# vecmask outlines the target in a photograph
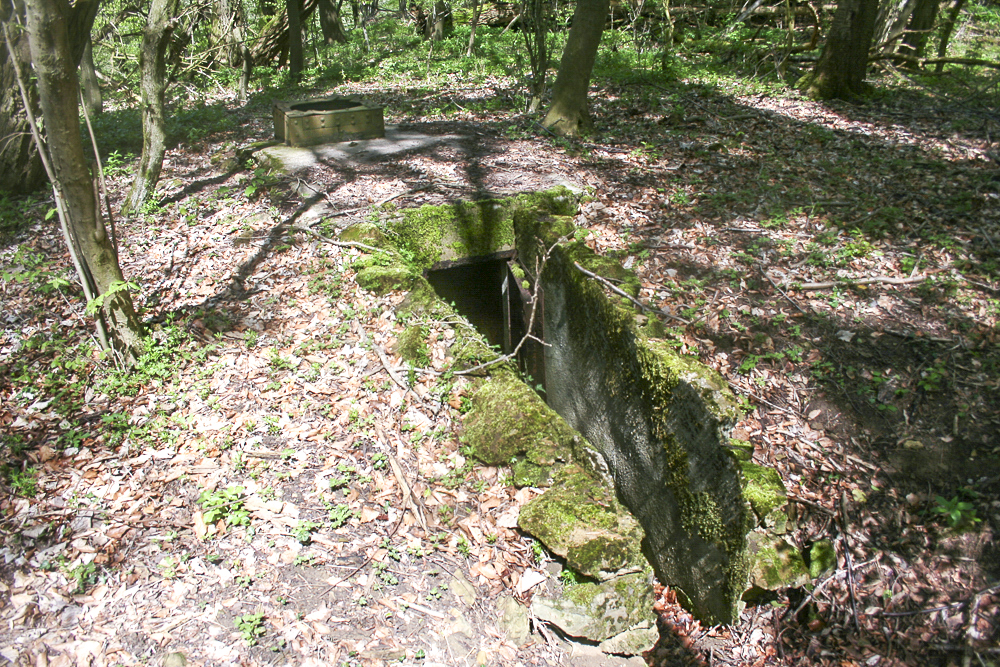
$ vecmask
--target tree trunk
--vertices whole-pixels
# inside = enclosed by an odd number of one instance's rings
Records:
[[[877,16],[873,36],[873,42],[880,53],[889,53],[895,51],[895,43],[903,33],[906,25],[909,21],[918,0],[886,0],[881,3]]]
[[[283,11],[272,19],[268,23],[261,31],[251,50],[252,60],[255,65],[266,65],[278,58],[283,65],[284,59],[282,54],[287,52],[289,48],[289,28],[287,12]],[[317,0],[305,0],[301,7],[300,18],[301,22],[307,20],[317,5]]]
[[[835,98],[848,99],[863,94],[869,54],[878,6],[878,0],[840,0],[825,44],[819,60],[813,70],[797,81],[797,87],[814,99],[828,99]]]
[[[44,118],[46,142],[51,159],[53,186],[62,202],[70,241],[76,248],[81,270],[80,277],[89,293],[103,298],[98,314],[104,323],[111,347],[129,361],[134,361],[141,349],[142,326],[135,312],[129,291],[122,288],[124,280],[112,242],[100,216],[95,195],[95,188],[86,164],[79,125],[79,91],[76,74],[78,64],[70,50],[68,27],[69,6],[65,0],[32,0],[27,6],[27,20],[31,54]]]
[[[918,0],[915,7],[908,26],[908,31],[904,38],[899,50],[901,54],[918,58],[922,57],[929,33],[933,28],[939,9],[939,0]]]
[[[152,196],[162,168],[166,139],[165,105],[167,53],[179,0],[153,0],[147,20],[140,52],[140,84],[142,101],[143,149],[138,172],[121,211],[127,215],[137,212]]]
[[[80,79],[84,102],[90,115],[96,116],[103,112],[103,100],[92,52],[92,42],[88,34],[80,65]]]
[[[549,63],[549,36],[551,19],[547,0],[523,0],[519,15],[520,23],[519,27],[523,36],[530,63],[531,77],[529,84],[529,101],[527,110],[530,115],[536,113],[541,105],[545,90]]]
[[[430,23],[430,34],[427,36],[433,41],[440,41],[453,32],[453,21],[451,9],[443,0],[436,0],[433,6],[433,11]]]
[[[940,60],[946,56],[948,44],[960,13],[965,4],[966,0],[956,0],[947,17],[944,24],[938,50],[937,56]],[[944,62],[939,62],[935,68],[935,73],[940,74],[943,70]]]
[[[341,43],[347,43],[348,39],[345,33],[340,15],[340,10],[339,1],[334,3],[334,0],[318,0],[318,9],[321,29],[326,44]]]
[[[29,126],[17,84],[15,68],[8,50],[0,47],[0,192],[23,194],[36,190],[45,181],[45,173],[37,149],[32,140]],[[84,41],[89,35],[98,7],[98,0],[77,0],[76,4],[66,8],[66,20],[70,43],[69,51],[74,63],[79,63],[83,53]],[[26,76],[30,76],[31,64],[27,35],[14,24],[24,24],[24,3],[16,2],[17,11],[9,0],[0,0],[0,20],[9,34],[13,51],[19,65]],[[29,91],[29,99],[37,116],[39,110],[37,96],[33,87]]]
[[[474,51],[476,34],[481,11],[481,4],[482,0],[473,0],[473,12],[470,29],[470,37],[467,48],[466,57],[472,57]]]
[[[296,82],[300,80],[304,64],[302,32],[302,0],[286,0],[286,5],[288,21],[288,32],[289,72],[291,80]]]
[[[578,0],[578,2],[554,87],[552,104],[542,124],[554,133],[566,136],[578,136],[588,133],[592,128],[587,97],[590,79],[598,48],[609,10],[609,0]]]

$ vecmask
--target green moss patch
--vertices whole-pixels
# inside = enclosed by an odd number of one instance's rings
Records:
[[[638,523],[614,497],[614,493],[577,466],[569,464],[558,472],[551,488],[522,507],[518,522],[520,527],[538,539],[552,552],[564,558],[573,570],[588,577],[604,580],[622,573],[640,571],[647,565],[640,549],[642,530]]]
[[[464,439],[475,457],[490,465],[510,464],[514,457],[522,455],[535,466],[551,466],[558,461],[569,461],[576,433],[513,373],[505,372],[497,375],[486,382],[481,383],[470,397],[472,408],[464,420]]]
[[[772,468],[758,465],[749,461],[741,461],[740,463],[746,484],[743,490],[744,497],[749,501],[758,518],[762,521],[774,511],[785,504],[787,499],[787,491],[778,472]]]

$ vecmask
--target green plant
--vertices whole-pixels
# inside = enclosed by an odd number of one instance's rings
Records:
[[[392,586],[398,585],[399,581],[397,577],[388,569],[388,563],[384,562],[373,562],[372,566],[375,573],[384,584]]]
[[[73,594],[83,595],[86,591],[87,587],[97,583],[98,577],[96,565],[92,562],[84,564],[82,563],[65,571],[67,574],[75,583]]]
[[[932,512],[941,516],[950,528],[954,529],[969,528],[981,521],[973,504],[963,499],[961,495],[957,495],[948,500],[941,496],[936,496],[935,500],[936,504]],[[970,493],[966,490],[966,494]]]
[[[943,359],[939,359],[928,368],[921,372],[921,376],[917,383],[920,388],[929,393],[934,393],[942,391],[947,377],[947,372],[945,368],[945,363]]]
[[[264,616],[264,612],[257,612],[257,613],[238,616],[234,620],[234,626],[240,632],[243,639],[249,647],[256,645],[258,638],[263,635],[266,631],[263,624]]]
[[[319,524],[311,521],[304,520],[300,520],[293,531],[293,536],[302,544],[309,544],[311,541],[311,534],[321,526]]]
[[[463,536],[459,538],[456,546],[459,552],[463,557],[468,558],[471,553],[471,546],[466,537]]]
[[[243,340],[245,345],[247,349],[252,349],[256,347],[258,343],[259,339],[259,333],[251,329],[244,332]]]
[[[16,470],[8,473],[7,479],[13,493],[28,498],[34,498],[37,493],[37,470],[30,467],[20,470]]]
[[[341,503],[329,509],[329,517],[333,529],[339,528],[352,518],[354,514],[349,505]]]
[[[296,566],[304,566],[311,567],[316,565],[315,556],[310,554],[306,555],[300,554],[295,557],[293,564]]]
[[[203,507],[203,518],[206,524],[212,524],[220,520],[224,520],[227,526],[244,526],[249,525],[250,521],[249,513],[244,507],[243,495],[245,490],[243,486],[231,486],[217,491],[203,490],[199,496],[198,501]]]

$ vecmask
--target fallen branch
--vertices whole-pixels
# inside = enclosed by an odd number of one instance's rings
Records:
[[[928,279],[931,275],[948,270],[943,268],[931,270],[922,275],[905,278],[900,278],[884,276],[879,276],[856,279],[846,279],[831,281],[812,283],[804,283],[797,286],[796,289],[806,291],[827,289],[840,286],[866,285],[880,283],[899,285],[912,284],[921,282]]]
[[[774,288],[778,292],[801,313],[806,314],[806,311],[775,283],[761,265],[756,265],[759,271]]]
[[[423,530],[426,536],[430,534],[419,498],[415,501],[415,497],[409,485],[406,480],[401,467],[398,461],[392,453],[388,453],[390,466],[395,477],[403,492],[403,507],[410,510],[417,522]]]
[[[340,241],[333,239],[307,227],[292,226],[288,228],[291,231],[298,231],[312,234],[322,241],[340,247],[351,247],[366,250],[370,252],[379,252],[381,249],[360,242]]]
[[[881,60],[891,60],[900,61],[923,68],[927,65],[948,64],[955,64],[969,66],[981,66],[996,69],[1000,69],[1000,62],[986,60],[974,58],[953,57],[933,58],[920,58],[898,53],[879,55],[874,58],[870,58],[868,62],[873,62]]]
[[[614,293],[627,299],[646,311],[655,313],[689,326],[690,322],[682,318],[673,315],[661,309],[654,308],[643,303],[614,285],[606,279],[596,274],[585,269],[578,263],[574,262],[574,266],[583,274],[598,281]]]

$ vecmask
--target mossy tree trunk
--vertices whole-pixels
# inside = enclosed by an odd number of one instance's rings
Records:
[[[167,84],[166,72],[167,66],[167,51],[174,26],[179,0],[153,0],[147,20],[140,52],[140,84],[142,103],[143,150],[137,175],[122,207],[124,215],[137,212],[152,196],[161,171],[166,145],[165,95]]]
[[[878,0],[840,0],[836,13],[820,58],[813,70],[798,81],[797,86],[813,99],[829,99],[833,98],[848,99],[863,94],[869,54],[879,4]]]
[[[251,50],[252,60],[255,65],[266,65],[278,58],[280,65],[284,65],[286,56],[289,50],[289,21],[287,11],[282,11],[271,19],[259,34]],[[300,22],[306,21],[317,6],[317,0],[304,0],[300,6]]]
[[[83,92],[84,103],[90,115],[95,116],[103,112],[103,99],[93,58],[92,42],[88,34],[80,64],[80,81]]]
[[[289,70],[290,78],[294,81],[299,81],[304,65],[304,60],[302,32],[303,19],[302,14],[302,0],[287,0],[286,6],[288,21],[288,38]]]
[[[340,14],[341,0],[336,1],[332,0],[318,0],[318,9],[321,29],[326,44],[341,43],[347,43],[348,40],[344,29]]]
[[[24,25],[24,4],[19,2],[15,5],[9,0],[0,0],[0,21],[10,38],[13,54],[0,43],[0,145],[0,192],[22,194],[30,192],[41,186],[46,178],[42,163],[31,136],[28,120],[16,80],[16,72],[12,56],[16,58],[21,69],[27,77],[32,69],[27,35],[19,26]],[[65,7],[70,57],[74,63],[79,63],[98,8],[98,0],[79,0]],[[39,111],[37,95],[32,87],[29,91],[29,100],[36,115]]]
[[[76,75],[77,63],[70,51],[67,15],[69,6],[64,0],[32,0],[27,6],[27,20],[30,48],[44,120],[46,143],[51,160],[51,175],[58,199],[63,202],[64,220],[72,253],[76,258],[86,293],[103,298],[98,314],[111,347],[126,360],[133,362],[141,348],[142,326],[136,314],[128,290],[123,288],[124,280],[113,243],[100,215],[95,194],[96,189],[86,164],[79,122],[79,89]]]
[[[578,2],[554,87],[552,103],[542,124],[554,133],[565,136],[578,136],[588,133],[592,128],[587,97],[591,74],[609,10],[609,0],[578,0]]]

